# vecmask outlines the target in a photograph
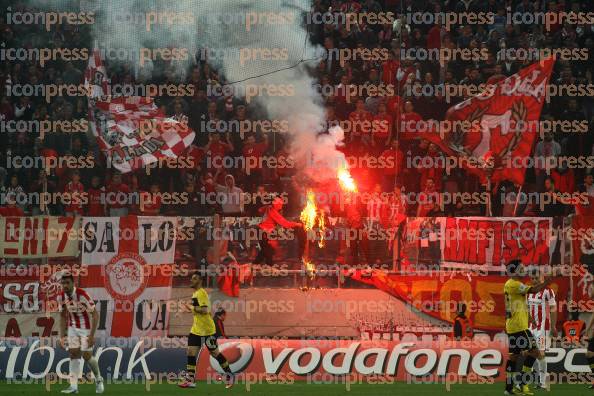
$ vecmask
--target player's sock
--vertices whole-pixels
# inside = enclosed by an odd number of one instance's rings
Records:
[[[93,356],[88,360],[87,359],[87,364],[88,364],[95,378],[95,380],[99,380],[101,377],[97,359]]]
[[[230,369],[229,364],[227,360],[223,355],[224,354],[219,353],[219,355],[215,358],[219,363],[222,369],[227,373],[232,373]]]
[[[188,380],[194,381],[195,380],[196,370],[196,366],[197,356],[189,356],[188,354],[187,359],[187,364],[186,368],[188,377]]]
[[[530,384],[532,381],[532,368],[536,360],[533,356],[527,356],[524,361],[522,369],[522,384]]]
[[[77,358],[75,359],[71,358],[69,362],[70,382],[70,384],[72,388],[78,388],[78,378],[80,370],[81,364],[81,359]]]
[[[506,373],[506,391],[510,392],[511,393],[513,389],[514,381],[514,374],[515,362],[511,360],[508,359],[506,363],[506,369],[505,367]]]
[[[538,359],[535,364],[538,364],[538,370],[539,380],[540,386],[545,387],[547,386],[546,382],[547,370],[547,363],[545,358],[541,358],[543,359]]]

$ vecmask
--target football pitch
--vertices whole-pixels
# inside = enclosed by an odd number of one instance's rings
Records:
[[[482,396],[503,395],[503,383],[473,385],[469,384],[453,384],[449,386],[449,391],[444,384],[409,384],[403,383],[381,384],[351,384],[349,391],[344,384],[310,384],[296,382],[292,384],[256,384],[250,385],[248,390],[245,384],[236,384],[232,389],[225,389],[223,384],[209,384],[202,382],[194,389],[182,389],[172,384],[159,384],[153,385],[147,390],[144,385],[136,384],[118,384],[106,385],[105,395],[127,396],[144,394],[157,396],[176,395],[269,395],[292,396],[311,395],[315,396],[352,395],[358,395],[373,396],[377,395],[420,396],[434,396],[439,394],[473,396],[478,395]],[[0,382],[0,395],[61,395],[60,390],[64,389],[66,385],[55,385],[48,391],[42,384],[9,384],[5,382]],[[535,395],[542,395],[551,394],[569,396],[593,395],[594,391],[589,389],[583,384],[560,384],[552,386],[551,392],[541,391],[534,391]],[[95,395],[94,385],[87,384],[79,386],[79,395]]]

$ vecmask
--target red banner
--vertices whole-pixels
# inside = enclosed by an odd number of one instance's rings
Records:
[[[570,238],[573,244],[573,272],[574,276],[573,297],[576,302],[582,304],[589,301],[588,289],[594,281],[594,275],[589,271],[594,271],[594,216],[582,216],[578,215],[573,218]]]
[[[406,246],[407,258],[410,263],[416,265],[420,262],[424,265],[455,268],[489,270],[494,271],[503,269],[506,263],[515,258],[521,259],[524,264],[541,265],[549,265],[552,254],[551,248],[555,248],[556,235],[552,231],[552,218],[525,217],[527,218],[507,217],[494,218],[490,217],[433,217],[429,218],[409,218],[406,227]]]
[[[469,273],[439,273],[431,275],[406,275],[390,274],[377,270],[370,271],[358,271],[351,274],[353,279],[373,286],[403,300],[411,305],[414,309],[438,319],[453,323],[459,301],[465,303],[468,309],[467,314],[474,328],[491,332],[503,331],[505,327],[505,308],[503,288],[505,283],[509,278],[497,275],[473,275]],[[569,289],[569,283],[567,278],[557,278],[551,285],[557,296],[566,296]]]

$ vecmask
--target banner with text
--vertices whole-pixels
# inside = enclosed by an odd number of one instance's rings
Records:
[[[175,250],[177,219],[173,217],[162,217],[129,216],[118,217],[83,218],[82,264],[88,268],[86,276],[80,278],[80,286],[86,289],[96,302],[100,313],[100,330],[104,330],[107,336],[122,337],[146,335],[165,335],[168,327],[168,312],[166,304],[170,297]]]
[[[435,273],[427,275],[408,275],[390,274],[379,270],[363,271],[358,270],[350,273],[352,279],[371,285],[403,300],[415,310],[445,321],[453,322],[459,303],[465,303],[468,309],[467,313],[474,328],[489,331],[501,331],[505,326],[505,306],[503,289],[505,283],[509,278],[504,276],[480,274],[473,276],[471,272],[465,273],[454,272],[444,273]],[[569,280],[565,276],[554,279],[550,286],[560,298],[567,295],[569,288]],[[562,316],[557,319],[562,321]]]
[[[32,217],[0,217],[0,258],[18,258],[25,259],[59,257],[77,256],[79,252],[78,233],[80,222],[80,217],[63,217],[36,216]]]
[[[464,217],[428,217],[426,218],[409,218],[406,225],[406,239],[404,249],[404,254],[409,263],[433,268],[437,266],[453,268],[499,270],[512,259],[519,258],[526,264],[548,265],[554,251],[558,246],[556,238],[557,234],[552,231],[552,218]]]

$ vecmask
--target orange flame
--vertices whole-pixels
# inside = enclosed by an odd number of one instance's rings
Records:
[[[357,192],[357,187],[355,182],[350,173],[346,167],[338,168],[337,177],[340,185],[342,189],[348,192]]]
[[[314,279],[315,278],[315,274],[316,268],[314,264],[308,260],[307,261],[304,257],[303,262],[303,264],[306,271],[310,278],[310,279]]]
[[[324,247],[325,243],[324,236],[326,226],[324,217],[323,212],[318,209],[315,202],[315,195],[312,190],[308,190],[307,195],[307,201],[306,205],[302,211],[300,215],[300,219],[303,224],[306,231],[310,231],[314,229],[314,227],[318,226],[319,239],[318,244],[320,248]]]
[[[325,221],[324,214],[320,211],[318,218],[319,237],[318,246],[321,248],[323,248],[325,244],[324,235],[325,237]]]
[[[317,213],[317,208],[315,202],[315,195],[312,190],[308,190],[307,195],[307,203],[300,215],[300,219],[303,224],[306,231],[312,230],[315,225]]]

